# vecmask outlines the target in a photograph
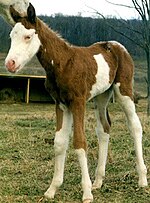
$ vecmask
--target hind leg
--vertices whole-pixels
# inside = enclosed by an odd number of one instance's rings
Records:
[[[97,120],[97,125],[96,132],[98,139],[99,146],[98,163],[95,175],[95,180],[93,184],[93,189],[99,188],[102,186],[102,182],[105,176],[105,169],[107,158],[108,149],[109,137],[110,121],[108,118],[107,106],[111,96],[111,90],[108,90],[108,91],[94,98],[95,104],[95,112]]]
[[[120,104],[122,108],[125,113],[127,120],[128,126],[130,133],[134,140],[135,149],[137,162],[137,170],[139,177],[139,181],[138,183],[140,187],[148,186],[147,185],[147,176],[146,178],[147,171],[146,167],[144,163],[143,157],[142,146],[142,127],[139,119],[136,112],[134,103],[129,96],[125,96],[121,95],[119,87],[119,84],[115,84],[117,85],[114,85],[114,88],[116,100]]]

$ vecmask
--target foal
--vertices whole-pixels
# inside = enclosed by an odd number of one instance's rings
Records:
[[[11,7],[11,12],[12,16],[16,22],[22,22],[16,24],[10,35],[11,39],[11,46],[5,62],[8,70],[14,73],[19,70],[36,54],[39,60],[46,72],[47,77],[45,85],[47,89],[56,102],[56,110],[57,126],[54,144],[55,154],[55,166],[53,179],[51,184],[45,194],[46,198],[54,198],[57,189],[63,182],[64,167],[65,159],[69,141],[69,136],[72,130],[72,124],[74,133],[73,138],[73,144],[80,164],[82,176],[83,202],[86,203],[92,202],[93,196],[91,192],[92,186],[88,171],[87,158],[87,147],[84,128],[84,119],[86,102],[93,98],[95,102],[95,108],[97,120],[97,125],[96,132],[98,137],[99,147],[99,156],[93,188],[100,188],[105,174],[105,169],[109,138],[110,122],[107,111],[107,105],[114,90],[116,101],[118,101],[126,115],[129,130],[134,140],[137,162],[137,169],[139,176],[139,186],[147,186],[147,180],[146,175],[147,171],[144,162],[142,152],[142,129],[141,124],[135,110],[135,106],[133,100],[133,92],[132,88],[133,72],[134,67],[131,57],[125,48],[120,43],[113,41],[96,43],[88,47],[81,47],[71,46],[54,32],[39,19],[36,16],[33,6],[30,4],[27,17],[23,18]]]

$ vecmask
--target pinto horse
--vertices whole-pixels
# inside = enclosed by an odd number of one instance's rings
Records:
[[[50,94],[54,99],[56,103],[56,113],[57,125],[54,143],[55,155],[55,163],[54,174],[51,185],[45,193],[46,198],[54,198],[56,191],[63,182],[64,167],[67,147],[68,149],[69,137],[73,129],[73,144],[80,164],[82,176],[82,183],[83,195],[82,199],[84,203],[89,203],[93,201],[92,186],[88,171],[87,156],[87,146],[84,127],[84,122],[86,102],[92,99],[94,100],[97,123],[96,131],[99,144],[99,153],[98,164],[93,185],[93,189],[100,188],[105,175],[105,168],[107,157],[109,139],[110,123],[109,115],[107,111],[108,103],[114,91],[116,101],[120,104],[126,116],[128,126],[130,133],[134,140],[137,163],[137,170],[139,177],[139,186],[147,186],[147,170],[143,160],[142,145],[142,129],[141,124],[136,112],[133,100],[133,80],[134,66],[132,58],[124,46],[115,41],[101,42],[96,43],[88,47],[79,47],[71,45],[64,40],[59,36],[36,16],[34,7],[30,4],[27,13],[27,17],[22,17],[11,7],[10,9],[12,17],[17,23],[11,32],[11,47],[5,61],[6,66],[9,71],[14,73],[21,69],[36,54],[38,59],[45,70],[47,76],[45,85]]]

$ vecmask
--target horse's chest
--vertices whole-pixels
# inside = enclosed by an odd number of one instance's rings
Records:
[[[61,88],[59,84],[57,82],[56,78],[53,77],[55,76],[51,77],[48,74],[48,78],[47,76],[45,83],[45,86],[47,90],[51,96],[55,101],[60,102],[66,104],[67,104],[69,99],[69,95],[67,89],[63,88]]]

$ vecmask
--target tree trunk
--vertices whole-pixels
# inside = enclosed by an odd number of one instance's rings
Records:
[[[146,54],[147,58],[147,69],[148,67],[147,74],[147,92],[148,100],[147,111],[147,115],[150,116],[150,47],[149,45],[149,49]]]
[[[150,4],[150,0],[148,1],[149,3],[149,5],[147,13],[148,15],[148,51],[147,56],[148,54],[147,63],[147,69],[148,67],[147,74],[147,78],[148,82],[147,86],[148,90],[147,88],[148,100],[147,115],[150,116],[150,9],[149,11]]]

